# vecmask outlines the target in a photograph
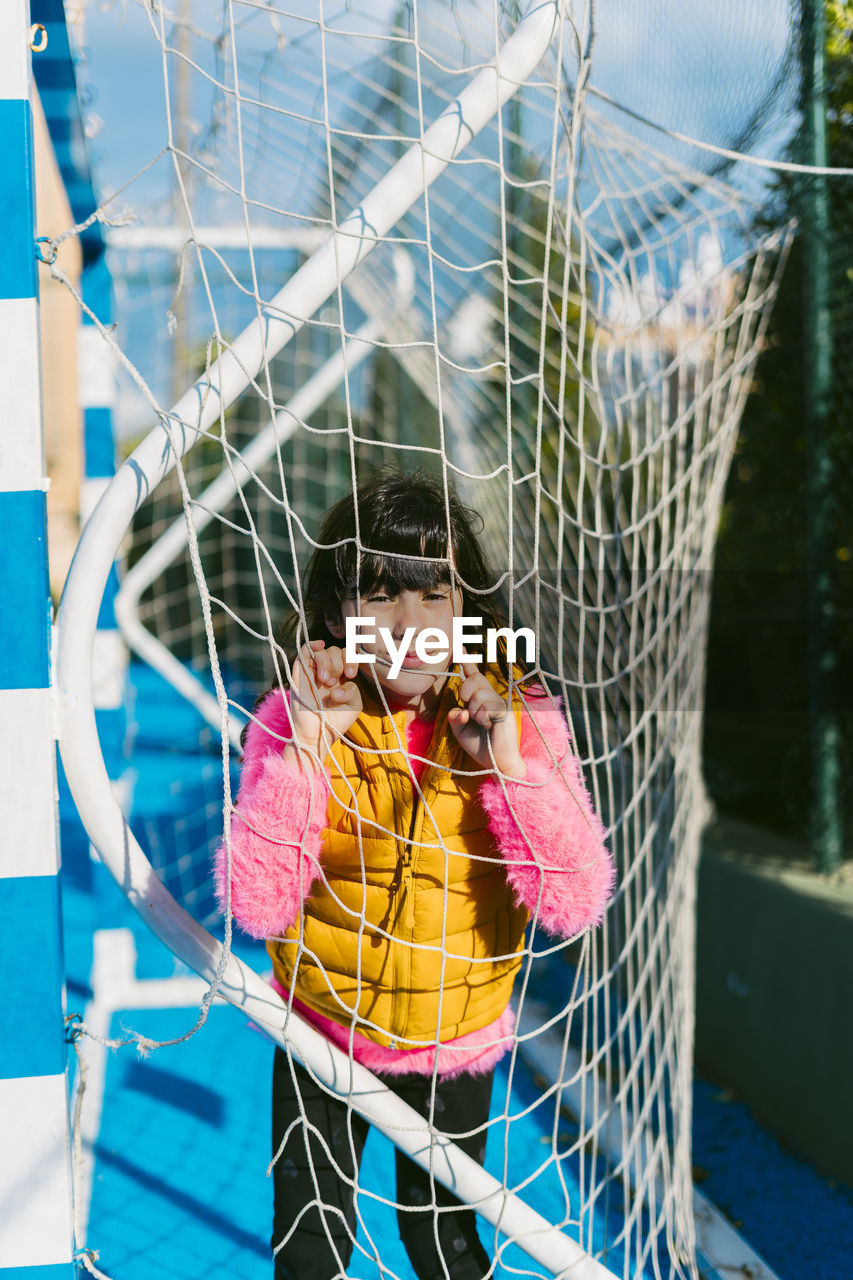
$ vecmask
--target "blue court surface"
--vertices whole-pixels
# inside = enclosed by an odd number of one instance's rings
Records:
[[[85,1188],[86,1245],[98,1253],[97,1266],[114,1280],[210,1280],[272,1278],[269,1245],[272,1191],[267,1175],[272,1044],[231,1007],[217,1003],[196,1033],[143,1059],[132,1045],[109,1051],[84,1038],[83,1049],[90,1068],[83,1114],[84,1155],[91,1184]],[[848,1190],[825,1180],[760,1128],[745,1107],[712,1083],[698,1079],[694,1088],[694,1174],[702,1190],[782,1280],[853,1280],[853,1198]],[[84,1012],[90,1026],[113,1039],[131,1030],[153,1039],[181,1038],[194,1027],[199,1001],[190,975],[142,925],[104,869],[94,860],[66,799],[63,808],[64,922],[69,1011]],[[215,829],[221,806],[219,762],[191,714],[154,686],[142,701],[148,709],[136,741],[133,822],[168,882],[202,919],[212,908],[207,862],[188,852]],[[511,1181],[530,1179],[523,1198],[552,1220],[580,1202],[573,1163],[551,1161],[554,1106],[532,1107],[539,1090],[521,1065],[514,1071],[509,1109],[528,1113],[510,1126]],[[398,1239],[394,1210],[370,1195],[393,1197],[393,1148],[376,1131],[369,1137],[361,1172],[359,1246],[347,1274],[366,1280],[393,1273],[408,1280],[413,1275]],[[648,1258],[642,1270],[626,1262],[618,1246],[608,1252],[605,1263],[616,1275],[668,1276],[668,1266]],[[497,1275],[546,1274],[514,1247],[505,1251]],[[498,1118],[490,1134],[486,1165],[500,1177],[504,1158],[504,1127]],[[239,941],[235,949],[261,972],[267,968],[264,948]],[[607,1238],[618,1237],[621,1207],[611,1191],[607,1211]],[[497,1072],[493,1101],[501,1112],[507,1098],[507,1068]],[[558,1134],[557,1151],[571,1146],[576,1132],[567,1116]],[[583,1223],[595,1249],[602,1244],[603,1218]],[[491,1248],[494,1232],[483,1222],[480,1235]],[[100,962],[92,991],[95,934]],[[372,1259],[380,1249],[384,1272]]]

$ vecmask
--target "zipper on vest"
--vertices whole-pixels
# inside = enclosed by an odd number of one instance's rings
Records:
[[[398,947],[395,969],[395,990],[392,1003],[392,1021],[395,1026],[407,1026],[411,996],[410,991],[414,958],[412,943],[415,929],[415,871],[423,825],[422,814],[423,804],[410,772],[407,770],[405,799],[400,792],[399,778],[395,773],[391,788],[397,802],[412,797],[412,804],[407,841],[398,865],[400,901],[397,916],[398,922],[402,918],[404,946]],[[431,760],[423,769],[419,782],[421,792],[425,794],[434,764]],[[436,724],[445,727],[446,715],[436,719]],[[396,1047],[397,1039],[391,1042]]]
[[[400,932],[400,940],[404,945],[397,947],[397,955],[392,1020],[397,1027],[407,1024],[409,1013],[411,976],[413,957],[411,943],[414,936],[415,913],[414,882],[411,849],[407,849],[400,861],[397,874],[397,891],[399,895],[395,914]]]
[[[417,822],[420,800],[416,792],[413,796],[413,805],[409,824],[408,839],[398,865],[398,891],[400,895],[396,917],[403,924],[402,941],[408,945],[413,941],[415,923],[414,872],[415,853],[413,842]],[[405,1026],[408,1022],[411,995],[410,991],[413,960],[412,945],[397,947],[397,958],[393,1004],[392,1020],[395,1026]]]
[[[403,865],[401,871],[401,890],[405,907],[405,925],[408,930],[413,931],[415,926],[413,871],[411,864],[407,861]]]

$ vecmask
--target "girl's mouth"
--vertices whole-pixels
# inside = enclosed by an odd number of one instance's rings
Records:
[[[400,663],[401,669],[405,669],[414,670],[423,668],[428,665],[418,658],[416,654],[410,653],[405,656]],[[376,664],[386,668],[391,668],[393,664],[390,658],[376,655]]]

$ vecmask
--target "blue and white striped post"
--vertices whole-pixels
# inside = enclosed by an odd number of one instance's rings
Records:
[[[64,1005],[56,799],[55,751],[50,682],[50,606],[47,567],[45,473],[39,361],[38,294],[34,245],[34,206],[28,0],[2,0],[0,7],[0,207],[4,212],[0,251],[0,392],[4,409],[0,438],[0,803],[5,833],[0,852],[0,963],[4,995],[0,1007],[0,1280],[36,1280],[74,1276]]]
[[[116,472],[113,419],[117,385],[115,359],[109,345],[89,314],[84,311],[78,335],[79,359],[79,393],[84,421],[84,475],[80,497],[80,521],[83,526]],[[102,597],[93,654],[93,694],[99,737],[109,776],[117,782],[125,771],[124,744],[127,729],[126,696],[128,654],[115,617],[115,599],[119,585],[117,571],[114,566]],[[84,303],[103,326],[111,325],[113,305],[112,283],[99,231],[99,254],[83,268],[82,291]]]
[[[47,47],[33,59],[33,69],[54,153],[70,207],[72,221],[85,224],[80,234],[83,262],[81,288],[84,305],[78,331],[78,389],[83,418],[83,474],[79,498],[80,523],[84,524],[115,472],[113,418],[117,391],[116,362],[112,349],[93,318],[106,328],[113,320],[113,287],[106,257],[106,246],[100,222],[87,222],[97,203],[93,188],[84,123],[78,98],[76,64],[84,26],[79,15],[75,25],[76,39],[70,39],[62,0],[30,0],[30,19],[44,25],[48,36]],[[126,703],[127,652],[115,620],[114,601],[118,588],[117,574],[113,571],[104,593],[93,654],[94,696],[100,740],[110,776],[124,794],[126,779],[124,749],[127,726]],[[62,820],[77,825],[72,801],[60,787],[60,809]]]

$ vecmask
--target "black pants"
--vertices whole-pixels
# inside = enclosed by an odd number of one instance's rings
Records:
[[[332,1280],[345,1275],[357,1229],[353,1187],[369,1125],[355,1112],[320,1088],[298,1064],[291,1066],[284,1051],[277,1048],[274,1061],[272,1147],[274,1157],[284,1141],[284,1147],[273,1168],[274,1216],[272,1246],[275,1252],[275,1280]],[[461,1202],[437,1182],[433,1193],[429,1175],[398,1150],[396,1157],[397,1199],[400,1206],[397,1211],[400,1234],[416,1275],[422,1280],[482,1280],[491,1264],[476,1232],[476,1216],[472,1209],[434,1215],[432,1205],[455,1206]],[[460,1148],[483,1164],[493,1073],[482,1076],[460,1075],[449,1081],[436,1081],[434,1126],[455,1140],[454,1134],[479,1130],[457,1141]],[[424,1077],[406,1076],[385,1082],[423,1117],[429,1114],[432,1080]],[[309,1125],[302,1124],[294,1077]]]

